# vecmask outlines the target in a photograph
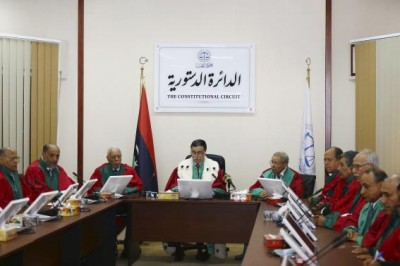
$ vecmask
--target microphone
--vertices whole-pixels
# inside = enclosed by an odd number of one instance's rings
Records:
[[[73,181],[77,181],[74,183],[78,183],[79,185],[80,181],[79,183],[80,178],[78,174],[76,172],[72,172],[72,174],[77,178]],[[82,184],[85,183],[85,180],[82,179]]]
[[[226,174],[225,175],[225,179],[228,184],[228,190],[231,186],[233,189],[234,190],[236,190],[236,188],[232,181],[232,179],[230,175]]]
[[[295,204],[296,203],[303,213],[306,213],[309,218],[312,218],[313,217],[313,213],[304,205],[303,201],[299,198],[295,199],[294,200]]]
[[[298,222],[301,223],[307,219],[311,219],[309,220],[313,219],[313,216],[311,216],[306,212],[303,211],[303,212],[300,217],[299,216]]]
[[[72,173],[77,179],[78,181],[79,179],[79,177],[77,173],[76,172],[72,172]]]

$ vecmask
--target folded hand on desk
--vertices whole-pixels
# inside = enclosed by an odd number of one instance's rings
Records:
[[[314,218],[314,223],[318,225],[319,226],[323,227],[324,226],[324,222],[326,218],[322,215],[315,215]]]
[[[369,254],[361,254],[363,255],[359,255],[358,254],[357,259],[359,259],[363,261],[363,265],[369,265],[374,262],[375,262],[374,259],[374,257]]]
[[[264,200],[265,200],[269,197],[273,195],[268,193],[269,192],[264,191],[260,193],[262,194],[259,195],[259,199]]]
[[[360,247],[356,247],[356,248],[352,250],[352,253],[358,255],[365,254],[369,254],[368,249]]]
[[[357,232],[353,231],[349,231],[347,234],[347,239],[351,241],[356,242],[359,235]]]
[[[371,258],[367,259],[363,261],[363,266],[380,266],[382,265],[378,262],[372,259],[372,255]]]

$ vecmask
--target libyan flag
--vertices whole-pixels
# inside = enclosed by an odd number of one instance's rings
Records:
[[[155,157],[151,126],[149,113],[147,101],[146,91],[144,86],[142,86],[140,104],[135,141],[133,165],[137,172],[143,182],[143,191],[151,191],[158,192],[157,172],[156,168]]]

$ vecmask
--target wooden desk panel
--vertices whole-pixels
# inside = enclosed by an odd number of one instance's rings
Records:
[[[263,235],[268,233],[275,234],[279,233],[279,228],[272,222],[265,222],[263,212],[266,210],[279,210],[277,208],[270,206],[265,203],[261,203],[251,236],[248,248],[241,266],[268,265],[280,265],[280,258],[267,254],[267,250],[263,244]],[[329,253],[318,261],[320,265],[329,266],[346,265],[357,266],[362,264],[355,256],[351,254],[352,247],[354,243],[347,242]],[[317,246],[320,249],[325,246],[336,237],[337,237],[339,233],[335,231],[318,227],[315,233],[318,239]]]
[[[135,199],[129,200],[131,213],[130,221],[131,227],[131,236],[133,241],[144,241],[185,242],[235,243],[245,243],[249,241],[250,237],[257,214],[259,206],[259,202],[237,202],[225,200],[156,200]]]
[[[78,216],[66,217],[58,221],[51,221],[39,224],[36,233],[23,235],[19,235],[16,239],[0,243],[0,265],[77,265],[81,264],[92,265],[95,263],[98,265],[115,265],[115,207],[122,203],[119,201],[111,201],[107,203],[90,205],[91,211],[82,213]]]

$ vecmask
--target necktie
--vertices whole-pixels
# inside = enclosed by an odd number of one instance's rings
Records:
[[[276,179],[280,179],[280,174],[275,174],[274,177]]]
[[[11,174],[9,174],[9,176],[12,182],[15,184],[15,180],[13,175]]]
[[[200,169],[200,164],[196,163],[196,165],[195,165],[197,169],[197,176],[199,180],[200,178],[200,171],[199,173]]]
[[[369,207],[368,214],[367,212],[367,217],[365,222],[364,229],[365,232],[368,231],[369,227],[371,223],[373,212],[374,207],[372,203]]]
[[[49,173],[50,176],[52,176],[52,170],[54,170],[50,167],[47,168],[47,169]]]
[[[11,181],[12,181],[12,185],[11,185],[13,192],[17,195],[18,192],[14,177],[10,172],[9,176]]]

